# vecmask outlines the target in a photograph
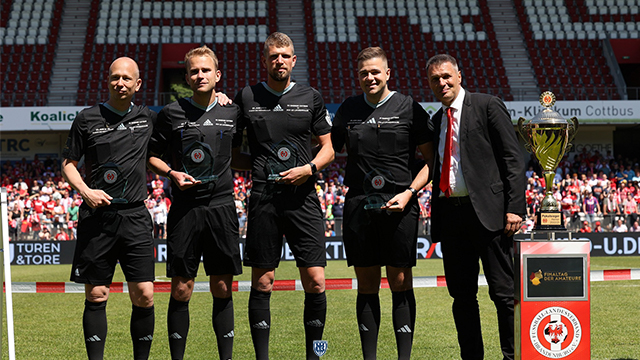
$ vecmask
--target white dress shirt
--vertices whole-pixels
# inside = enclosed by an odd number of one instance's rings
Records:
[[[460,162],[461,158],[460,151],[460,121],[462,112],[463,102],[465,94],[465,90],[461,88],[456,98],[451,105],[452,111],[452,115],[454,119],[452,126],[453,137],[452,138],[450,178],[451,197],[460,197],[469,195],[463,175]],[[447,107],[443,107],[440,130],[438,152],[440,163],[441,174],[443,173],[442,166],[448,126],[447,111]],[[445,196],[442,191],[439,196]],[[437,186],[440,184],[434,184]]]

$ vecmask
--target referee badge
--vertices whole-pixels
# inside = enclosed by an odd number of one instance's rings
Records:
[[[314,340],[313,343],[313,349],[314,353],[318,356],[322,356],[326,353],[328,346],[328,342],[325,340]]]
[[[206,143],[200,141],[196,141],[183,148],[183,156],[182,160],[184,172],[190,175],[197,180],[205,183],[218,180],[218,176],[214,174],[214,160],[213,153],[210,146]]]
[[[91,185],[94,188],[102,190],[110,196],[112,197],[111,203],[127,203],[128,201],[123,197],[127,186],[128,181],[122,174],[120,167],[114,163],[106,163],[97,168],[92,174],[93,181]]]
[[[294,167],[298,166],[298,151],[295,145],[287,140],[284,140],[271,146],[270,154],[267,160],[265,171],[267,175],[267,181],[274,183],[282,177],[279,174]]]
[[[384,177],[381,175],[376,175],[378,176],[373,177],[371,181],[371,185],[374,189],[378,190],[382,189],[385,185],[386,182]]]
[[[118,177],[118,173],[114,170],[110,169],[105,172],[103,176],[105,183],[110,184],[110,185],[115,183],[117,181]]]
[[[202,163],[205,159],[205,154],[203,150],[199,148],[193,150],[190,155],[191,156],[191,160],[195,163]]]
[[[387,202],[395,193],[395,183],[392,175],[388,170],[376,168],[366,174],[363,183],[363,190],[366,196],[365,210],[378,210],[385,206]]]
[[[278,158],[282,161],[284,161],[288,160],[291,156],[291,151],[289,148],[285,147],[281,147],[281,148],[277,150],[277,154]]]

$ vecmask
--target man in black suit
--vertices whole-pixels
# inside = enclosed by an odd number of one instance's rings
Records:
[[[434,167],[432,211],[432,237],[434,242],[441,242],[448,291],[453,298],[453,314],[457,330],[462,359],[484,359],[484,353],[477,296],[478,287],[479,259],[481,259],[491,298],[497,309],[501,347],[505,359],[514,359],[514,295],[513,234],[519,229],[525,209],[525,191],[524,162],[510,117],[504,104],[499,98],[485,94],[466,92],[461,86],[462,77],[454,57],[442,54],[432,57],[427,64],[427,72],[430,88],[443,106],[431,119],[435,135],[434,149],[438,149]]]

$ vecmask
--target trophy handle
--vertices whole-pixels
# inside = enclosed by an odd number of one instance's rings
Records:
[[[526,119],[522,117],[519,117],[517,125],[517,129],[521,137],[524,140],[524,144],[525,148],[529,153],[533,153],[533,150],[530,144],[528,134],[525,134],[524,127],[524,123]]]
[[[575,136],[577,132],[579,125],[578,119],[576,117],[572,117],[572,118],[568,120],[569,127],[568,132],[569,137],[568,142],[571,142]]]
[[[521,117],[518,120],[517,127],[518,131],[520,134],[522,138],[526,140],[526,137],[523,130],[523,125],[526,120],[525,118]]]

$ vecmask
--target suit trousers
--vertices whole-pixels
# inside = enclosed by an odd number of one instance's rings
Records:
[[[492,232],[485,228],[476,215],[473,205],[469,202],[462,203],[440,198],[438,211],[442,211],[442,223],[436,226],[441,228],[443,261],[448,291],[453,300],[453,315],[458,334],[458,338],[462,360],[484,359],[484,349],[481,330],[479,308],[477,299],[479,267],[479,260],[481,260],[488,285],[490,298],[494,303],[497,311],[501,349],[505,359],[514,359],[514,281],[513,238],[505,236],[502,231]]]

